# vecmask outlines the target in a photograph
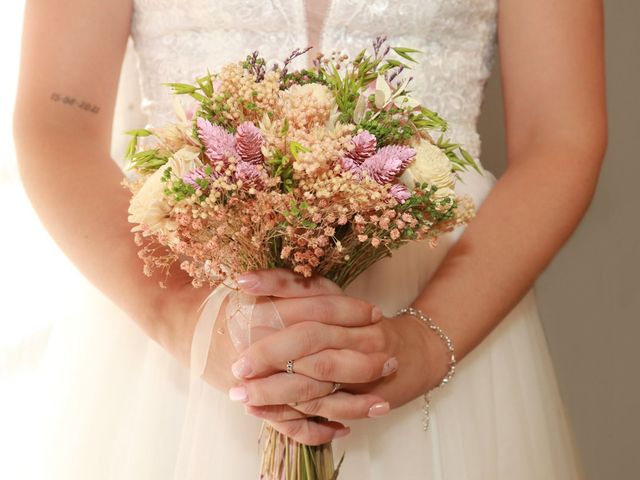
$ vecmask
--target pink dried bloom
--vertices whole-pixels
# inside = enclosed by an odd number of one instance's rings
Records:
[[[263,159],[262,148],[264,141],[263,137],[259,129],[250,121],[246,121],[238,126],[236,134],[236,149],[239,155],[244,161],[257,164],[262,163]]]
[[[248,188],[254,188],[258,189],[262,188],[263,184],[258,168],[255,164],[243,161],[236,163],[235,176],[236,180],[242,181],[243,187]]]
[[[389,183],[409,165],[417,153],[413,148],[399,145],[391,145],[382,148],[362,163],[361,168],[369,173],[370,177],[380,184],[384,184]]]
[[[203,168],[199,167],[183,176],[182,180],[186,183],[197,189],[203,190],[203,187],[197,181],[207,180],[209,181],[216,177],[206,174]]]
[[[411,193],[408,188],[404,184],[397,183],[391,186],[389,191],[392,197],[401,204],[411,197]]]
[[[200,116],[197,120],[197,128],[199,137],[205,148],[205,154],[212,163],[226,160],[230,156],[237,156],[236,147],[236,138],[222,127],[215,125]]]
[[[352,160],[356,165],[360,165],[368,158],[375,154],[377,142],[376,137],[366,130],[364,130],[353,137],[352,140],[354,148],[346,153],[346,157]]]
[[[381,242],[379,238],[375,237],[374,236],[371,240],[371,245],[375,248],[377,248],[380,244]]]
[[[400,231],[396,228],[395,228],[390,232],[390,236],[392,240],[396,240],[399,239],[400,235]]]

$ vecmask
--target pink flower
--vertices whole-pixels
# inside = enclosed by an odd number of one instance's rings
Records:
[[[353,149],[346,153],[346,157],[357,165],[361,164],[368,158],[375,154],[377,142],[376,137],[366,130],[365,130],[351,138],[354,145]]]
[[[380,149],[372,156],[368,158],[362,163],[361,168],[369,173],[370,177],[380,184],[384,184],[389,183],[409,165],[415,156],[416,152],[413,148],[399,145],[390,145]]]
[[[389,191],[392,197],[401,204],[411,197],[411,193],[405,185],[398,183],[391,186]]]
[[[257,164],[262,163],[263,159],[261,148],[263,144],[263,137],[259,129],[251,122],[247,121],[239,125],[236,134],[236,149],[243,161]]]
[[[243,182],[243,186],[247,188],[251,188],[252,187],[257,189],[263,186],[262,180],[260,176],[260,172],[255,164],[249,162],[241,161],[236,164],[235,179]]]
[[[205,153],[209,160],[213,163],[221,161],[226,161],[229,156],[237,156],[236,147],[236,138],[222,127],[213,124],[202,117],[198,117],[197,122],[197,126],[198,134],[205,148]]]

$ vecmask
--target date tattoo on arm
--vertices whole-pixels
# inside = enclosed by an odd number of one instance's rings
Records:
[[[51,101],[61,103],[70,107],[74,107],[94,114],[98,114],[100,110],[99,106],[92,104],[84,100],[79,100],[73,97],[69,96],[65,96],[54,92],[50,97]]]

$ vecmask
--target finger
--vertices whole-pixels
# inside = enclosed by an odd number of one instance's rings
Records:
[[[395,372],[398,367],[397,357],[391,357],[385,353],[364,353],[347,349],[338,350],[334,349],[327,349],[295,360],[294,365],[295,372],[320,381],[347,383],[368,383],[389,375]]]
[[[342,290],[336,284],[321,276],[317,276],[306,278],[287,269],[266,269],[247,272],[240,276],[237,280],[238,285],[244,292],[258,296],[270,296],[290,298],[332,294],[337,295],[342,294]]]
[[[388,414],[390,410],[390,404],[380,397],[376,395],[366,394],[357,395],[340,391],[333,394],[304,402],[300,402],[293,408],[302,413],[311,416],[319,416],[339,420],[348,420],[378,417]]]
[[[257,341],[246,349],[241,356],[232,366],[232,373],[238,378],[252,378],[271,374],[275,372],[285,370],[289,359],[299,359],[326,349],[348,349],[360,351],[364,353],[382,352],[387,350],[388,342],[382,329],[376,328],[377,324],[366,327],[348,328],[304,321],[278,331]]]
[[[285,373],[279,373],[266,377],[247,381],[242,385],[229,389],[229,395],[232,400],[255,406],[287,404],[309,400],[329,394],[333,388],[333,382],[321,382],[302,375],[292,375]]]
[[[389,351],[389,341],[384,330],[380,328],[378,323],[363,327],[351,328],[324,324],[311,321],[304,321],[275,332],[264,338],[259,339],[245,350],[240,357],[232,366],[232,371],[236,378],[252,378],[286,370],[287,361],[291,359],[298,359],[328,349],[349,349],[369,353]]]
[[[257,406],[247,405],[245,408],[245,412],[259,418],[270,421],[287,421],[297,419],[302,419],[309,418],[309,416],[288,405],[275,405]]]
[[[287,436],[305,445],[319,445],[330,442],[331,440],[345,436],[350,433],[350,428],[339,423],[331,421],[318,423],[316,421],[304,419],[293,420],[281,422],[277,421],[270,421],[269,423],[274,429]]]
[[[289,298],[273,298],[273,303],[286,327],[302,321],[313,321],[333,325],[337,325],[349,327],[369,325],[382,319],[383,315],[379,308],[365,301],[344,295],[320,295],[311,297]]]

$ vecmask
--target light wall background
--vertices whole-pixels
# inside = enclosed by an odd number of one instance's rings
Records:
[[[573,427],[588,480],[623,480],[640,478],[640,456],[638,452],[640,425],[640,381],[638,354],[640,338],[640,241],[639,209],[640,161],[637,144],[640,130],[640,2],[636,0],[605,0],[606,12],[608,93],[610,124],[610,142],[600,184],[594,202],[578,230],[537,283],[538,300],[561,390]],[[7,207],[4,212],[4,226],[21,225],[21,235],[0,235],[0,250],[4,256],[0,288],[3,315],[0,320],[0,425],[10,429],[16,426],[22,396],[30,393],[29,367],[36,359],[17,358],[14,354],[24,342],[44,343],[52,322],[57,298],[55,289],[46,289],[39,293],[42,304],[50,305],[46,315],[38,313],[36,304],[27,316],[23,307],[32,301],[33,290],[15,287],[30,283],[30,272],[20,260],[28,251],[33,264],[56,272],[58,283],[71,290],[84,281],[47,236],[31,209],[18,181],[11,135],[11,113],[17,77],[17,64],[23,0],[8,2],[0,19],[1,60],[4,70],[0,83],[3,98],[0,102],[0,198]],[[480,124],[483,146],[482,163],[499,176],[506,166],[498,63],[488,85]],[[138,95],[134,59],[128,54],[124,66],[114,132],[120,132],[145,122],[138,112]],[[122,158],[124,136],[114,135],[113,158]],[[5,374],[16,362],[26,366],[22,374],[9,377]],[[0,441],[0,451],[9,448]]]
[[[609,145],[595,199],[578,230],[538,281],[536,288],[541,316],[556,369],[562,395],[570,417],[588,480],[630,480],[640,478],[640,362],[637,355],[640,349],[640,115],[640,2],[636,0],[609,0],[605,2],[606,18],[607,89],[609,117]],[[504,170],[506,159],[504,144],[502,105],[497,64],[487,88],[480,124],[480,132],[483,139],[482,164],[498,175]]]

